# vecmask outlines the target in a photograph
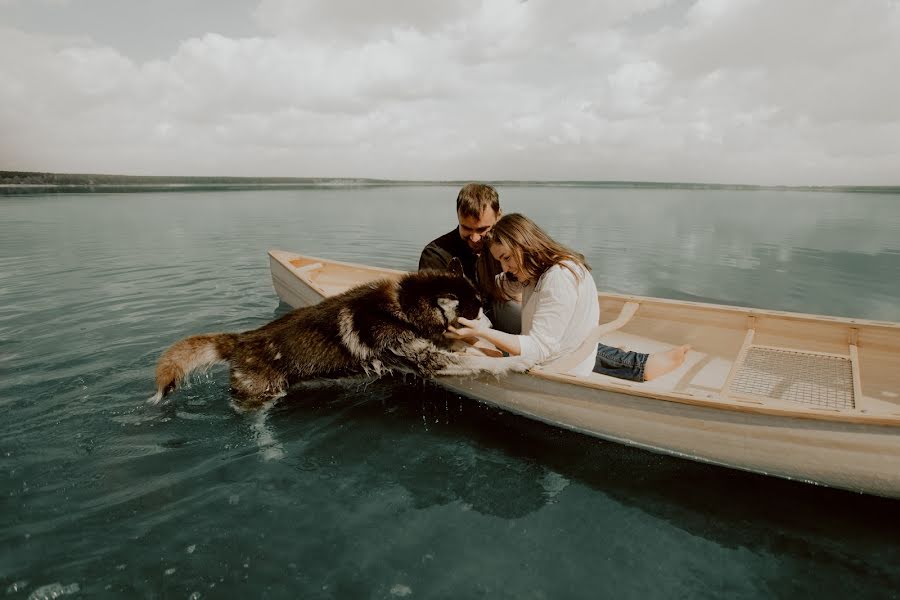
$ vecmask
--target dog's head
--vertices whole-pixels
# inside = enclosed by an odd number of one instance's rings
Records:
[[[424,270],[408,274],[400,280],[399,300],[401,308],[408,320],[428,336],[438,335],[446,330],[448,325],[455,325],[459,317],[474,319],[478,317],[481,306],[481,300],[473,284],[461,274],[446,271]]]

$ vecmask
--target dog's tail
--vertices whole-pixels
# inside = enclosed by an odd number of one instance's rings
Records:
[[[197,369],[207,369],[214,364],[229,360],[238,342],[238,334],[225,333],[221,334],[205,334],[188,337],[177,342],[167,349],[159,359],[156,369],[156,381],[157,393],[149,400],[156,404],[179,385],[189,373]]]

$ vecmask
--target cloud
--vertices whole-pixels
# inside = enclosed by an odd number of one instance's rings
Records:
[[[8,133],[0,143],[0,162],[5,168],[97,172],[441,178],[618,179],[810,184],[895,184],[900,148],[900,3],[793,2],[776,6],[754,0],[603,2],[564,7],[541,0],[449,1],[435,5],[408,0],[380,3],[262,0],[254,14],[264,35],[240,37],[209,33],[184,39],[171,54],[139,62],[89,36],[53,36],[7,28],[0,31],[0,129]]]
[[[31,2],[38,5],[53,7],[58,7],[70,5],[73,0],[0,0],[0,8],[25,6],[26,2]]]
[[[275,34],[293,32],[311,36],[329,38],[344,36],[355,38],[364,37],[381,37],[393,29],[406,29],[427,32],[442,30],[448,21],[456,21],[477,11],[480,3],[475,0],[451,0],[446,2],[430,3],[413,0],[391,0],[384,2],[360,2],[352,0],[332,0],[328,2],[319,2],[311,0],[262,0],[254,12],[257,22],[266,30]]]

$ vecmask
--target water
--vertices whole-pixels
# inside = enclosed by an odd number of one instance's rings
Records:
[[[271,247],[400,269],[414,268],[420,247],[453,225],[455,189],[438,186],[243,192],[190,192],[10,197],[0,200],[0,465],[0,586],[11,599],[69,594],[87,597],[438,598],[898,597],[900,586],[897,501],[850,494],[669,458],[558,430],[501,412],[413,379],[304,385],[266,414],[237,414],[228,404],[227,375],[223,367],[195,380],[164,406],[148,406],[154,361],[168,344],[190,333],[254,328],[285,312],[271,288],[266,250]],[[900,196],[840,193],[508,187],[501,189],[504,210],[528,213],[560,240],[584,250],[602,290],[900,321]]]

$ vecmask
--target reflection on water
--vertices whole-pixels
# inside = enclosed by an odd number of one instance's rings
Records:
[[[323,597],[597,597],[597,591],[633,597],[845,595],[887,598],[900,587],[900,551],[890,527],[897,502],[817,488],[670,458],[562,431],[497,411],[412,378],[310,383],[297,388],[265,413],[241,414],[230,408],[224,367],[196,377],[166,405],[148,406],[154,361],[165,346],[190,333],[254,328],[287,311],[272,292],[265,249],[276,247],[392,268],[413,269],[422,245],[453,226],[456,188],[438,187],[15,197],[0,200],[0,406],[4,408],[0,453],[5,475],[0,481],[0,584],[12,598],[63,590],[90,596]],[[871,194],[501,187],[503,210],[530,214],[557,238],[585,252],[601,288],[619,292],[900,321],[900,204],[897,197]]]

